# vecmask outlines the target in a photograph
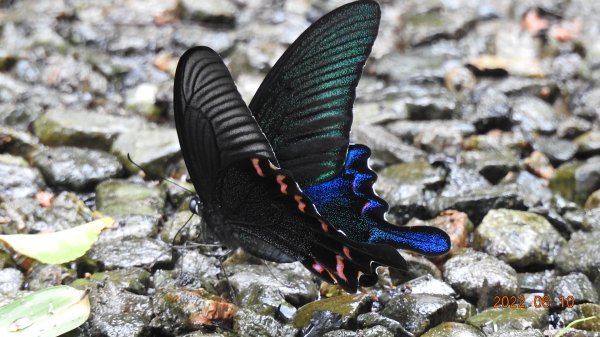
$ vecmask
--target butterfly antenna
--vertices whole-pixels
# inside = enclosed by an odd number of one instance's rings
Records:
[[[174,247],[176,247],[176,241],[177,237],[181,234],[184,228],[186,228],[189,223],[194,215],[193,212],[190,216],[182,226],[178,229],[173,238],[171,242],[171,246]],[[185,242],[184,245],[185,247]]]
[[[230,292],[230,297],[232,302],[237,306],[239,306],[236,299],[236,293],[229,280],[226,269],[223,263],[223,259],[231,253],[232,251],[230,248],[228,251],[223,254],[219,257],[217,259],[219,266],[223,273],[223,276],[226,282]]]
[[[183,186],[168,178],[160,176],[155,174],[150,174],[155,177],[161,181],[166,181],[187,191],[193,194],[195,194],[195,192]],[[127,157],[130,162],[145,173],[149,173],[149,172],[145,170],[142,166],[133,161],[129,153],[127,153]]]

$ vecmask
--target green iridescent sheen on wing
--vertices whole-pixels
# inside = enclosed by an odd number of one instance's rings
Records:
[[[343,6],[326,15],[308,28],[287,50],[266,77],[250,105],[251,110],[273,148],[281,167],[292,171],[300,186],[307,187],[329,180],[342,170],[348,147],[355,90],[377,34],[380,16],[379,5],[373,1],[358,1]]]

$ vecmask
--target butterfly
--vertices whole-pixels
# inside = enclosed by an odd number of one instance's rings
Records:
[[[191,48],[182,55],[177,66],[174,87],[175,122],[184,161],[199,197],[190,201],[190,210],[201,215],[217,238],[229,247],[240,247],[251,254],[266,260],[283,263],[299,261],[309,270],[327,282],[340,285],[346,292],[355,293],[359,286],[373,286],[377,280],[376,267],[381,265],[406,270],[407,264],[396,248],[407,249],[426,255],[439,255],[447,252],[450,247],[449,237],[443,230],[428,226],[395,226],[384,220],[389,205],[372,190],[377,176],[368,166],[370,151],[367,146],[349,143],[355,90],[377,34],[381,10],[376,2],[363,0],[344,5],[327,14],[310,26],[285,52],[269,72],[249,105],[243,101],[229,72],[220,56],[210,48],[203,46]]]

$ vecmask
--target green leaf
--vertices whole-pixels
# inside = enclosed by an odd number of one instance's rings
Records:
[[[7,337],[51,337],[58,336],[79,326],[87,320],[90,314],[90,304],[87,291],[83,291],[63,285],[40,290],[12,302],[0,308],[0,336]]]
[[[111,226],[114,222],[113,218],[106,217],[98,220],[62,231],[52,233],[34,234],[0,235],[0,240],[7,244],[18,253],[48,264],[62,264],[76,259],[86,253],[97,239],[102,230]]]

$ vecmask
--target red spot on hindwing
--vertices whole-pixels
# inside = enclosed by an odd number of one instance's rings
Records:
[[[321,225],[322,230],[325,232],[329,232],[329,225],[322,220],[320,218],[319,221]]]
[[[298,209],[302,212],[304,213],[305,211],[306,205],[307,204],[302,201],[302,196],[298,195],[297,194],[294,198],[298,204]]]
[[[344,275],[344,270],[345,264],[342,256],[338,255],[336,255],[336,274],[342,279],[347,282],[348,280],[345,274]]]
[[[348,259],[352,260],[352,257],[350,255],[350,249],[348,247],[344,246],[343,249],[343,251],[346,256],[347,258],[348,256]]]
[[[284,181],[285,178],[287,178],[283,175],[277,175],[277,177],[276,179],[279,185],[280,185],[280,189],[283,194],[287,194],[287,190],[288,186]]]
[[[251,160],[255,170],[260,177],[264,177],[265,176],[263,171],[259,163],[259,159],[255,158],[254,158]]]
[[[316,262],[314,264],[313,262],[312,268],[319,273],[321,273],[325,270],[322,265]]]

